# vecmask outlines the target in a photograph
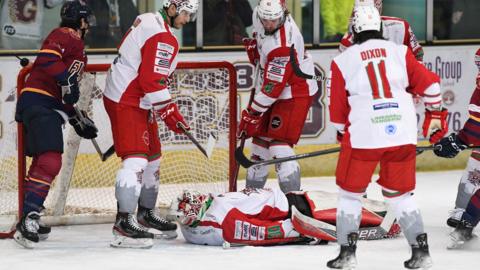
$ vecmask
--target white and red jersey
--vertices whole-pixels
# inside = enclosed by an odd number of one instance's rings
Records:
[[[231,243],[241,243],[255,245],[260,245],[270,243],[287,242],[290,237],[292,241],[298,239],[298,233],[290,236],[284,235],[293,228],[290,219],[287,219],[289,209],[289,205],[286,197],[280,189],[276,188],[274,189],[248,189],[238,192],[230,192],[218,195],[214,197],[209,207],[201,218],[199,223],[196,227],[185,226],[181,226],[182,233],[186,241],[190,243],[204,245],[221,245],[225,240]]]
[[[257,14],[257,6],[252,14],[253,24],[253,31],[256,38],[258,51],[260,56],[260,67],[263,72],[260,82],[261,88],[255,96],[252,106],[253,109],[259,112],[264,112],[278,99],[290,99],[296,97],[306,97],[315,95],[318,89],[316,81],[303,79],[295,75],[290,63],[290,47],[294,44],[298,62],[303,72],[310,74],[314,74],[313,58],[309,54],[305,52],[303,37],[298,27],[290,15],[286,16],[285,23],[272,35],[265,35],[265,30]]]
[[[397,17],[381,16],[382,24],[382,33],[384,38],[397,44],[402,44],[406,46],[411,49],[417,60],[422,61],[424,56],[423,50],[416,37],[408,22],[405,20]],[[339,49],[341,53],[353,44],[353,35],[350,31],[344,35],[340,43]]]
[[[373,149],[417,143],[417,118],[412,95],[423,97],[424,103],[433,106],[441,103],[439,77],[427,69],[417,61],[411,51],[405,45],[398,45],[389,41],[377,39],[373,39],[354,45],[332,60],[329,79],[326,86],[330,96],[330,121],[341,131],[345,131],[344,141],[351,144],[352,148]]]
[[[150,109],[155,105],[161,105],[170,102],[171,98],[168,87],[168,77],[172,74],[176,67],[179,47],[178,41],[171,31],[169,26],[161,13],[148,13],[138,16],[130,29],[125,35],[119,47],[119,54],[112,65],[106,80],[106,85],[104,96],[115,102],[144,109]]]

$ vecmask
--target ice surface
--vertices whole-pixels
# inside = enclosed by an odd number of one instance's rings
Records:
[[[171,241],[158,240],[153,248],[148,250],[115,249],[108,246],[111,237],[111,224],[98,225],[54,227],[48,240],[40,243],[35,250],[26,250],[18,246],[10,239],[0,241],[0,270],[27,269],[37,270],[112,269],[118,270],[129,269],[163,269],[174,270],[178,269],[239,270],[268,269],[276,270],[283,269],[327,269],[326,262],[338,254],[338,246],[333,243],[326,246],[288,246],[266,247],[242,247],[225,250],[220,247],[198,246],[187,244],[180,235],[178,239]],[[473,242],[466,250],[446,250],[449,229],[445,223],[448,212],[453,206],[461,171],[448,171],[431,173],[418,173],[415,197],[421,209],[429,238],[430,249],[434,262],[433,269],[468,270],[478,269],[478,259],[480,252],[480,241]],[[395,239],[359,242],[357,251],[358,269],[403,269],[403,261],[410,257],[410,250],[404,237]],[[336,186],[332,177],[303,179],[302,188],[306,190],[321,190],[335,192]],[[378,185],[372,184],[368,191],[368,197],[376,199],[382,199]],[[267,185],[277,185],[276,180],[271,180]]]

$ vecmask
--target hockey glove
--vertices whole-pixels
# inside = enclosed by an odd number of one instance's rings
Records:
[[[184,129],[180,128],[179,123],[183,125],[183,127],[187,130],[191,129],[190,128],[179,111],[177,105],[174,103],[170,103],[164,107],[163,108],[156,111],[157,115],[163,120],[169,129],[178,134],[180,134],[184,133]]]
[[[92,139],[97,137],[98,130],[93,121],[87,115],[85,111],[81,111],[79,112],[83,115],[81,116],[77,114],[76,114],[72,117],[69,118],[69,122],[74,128],[77,134],[81,137],[87,139]]]
[[[254,34],[254,38],[250,39],[251,38],[246,38],[242,39],[247,55],[251,64],[256,65],[256,64],[259,60],[260,57],[258,51],[257,46],[257,42]]]
[[[61,87],[63,100],[66,104],[75,104],[79,99],[80,93],[76,74],[70,74],[67,79],[63,81],[60,81],[59,83]]]
[[[426,109],[425,114],[425,118],[422,129],[423,129],[423,135],[425,138],[429,137],[429,142],[433,144],[437,142],[442,138],[443,138],[448,131],[447,119],[448,113],[448,109],[436,110],[438,111]]]
[[[261,119],[261,115],[257,112],[251,109],[247,109],[242,111],[241,120],[240,122],[237,136],[239,139],[245,136],[245,138],[253,137],[257,134],[259,126],[260,126]]]
[[[460,139],[455,133],[451,133],[448,137],[442,138],[438,143],[434,144],[434,152],[436,156],[448,158],[453,158],[459,153],[463,150],[465,150],[468,146],[460,140]]]

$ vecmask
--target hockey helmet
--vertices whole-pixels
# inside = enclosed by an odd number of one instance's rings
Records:
[[[381,31],[381,20],[379,12],[375,7],[371,6],[358,6],[354,8],[354,14],[352,19],[352,23],[353,29],[357,34],[364,31]]]
[[[196,19],[196,15],[199,5],[199,1],[197,0],[164,0],[163,7],[167,9],[172,5],[172,4],[176,6],[177,10],[176,12],[176,16],[177,16],[182,13],[180,12],[185,12],[190,15],[190,22],[194,21]]]
[[[66,1],[63,5],[61,9],[61,13],[60,14],[62,22],[71,25],[77,25],[78,28],[80,28],[80,24],[81,18],[84,18],[85,22],[92,26],[95,25],[95,18],[92,13],[90,8],[86,4],[84,1],[75,0],[73,1]]]
[[[363,6],[375,6],[381,15],[382,12],[383,0],[355,0],[355,2],[354,7]]]
[[[257,15],[265,29],[265,34],[269,35],[274,33],[278,29],[282,26],[285,21],[286,17],[286,11],[287,11],[284,0],[260,0],[257,9]]]
[[[200,193],[201,192],[190,190],[183,190],[182,194],[177,198],[177,204],[173,204],[174,208],[177,213],[177,218],[178,222],[184,225],[190,226],[191,225],[195,225],[195,222],[199,220],[203,215],[208,208],[209,204],[208,202],[210,197],[209,195]]]

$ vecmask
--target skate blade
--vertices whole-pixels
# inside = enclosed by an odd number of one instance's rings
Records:
[[[153,245],[153,239],[149,238],[138,238],[140,239],[131,238],[123,236],[116,235],[115,237],[114,235],[114,239],[110,244],[110,246],[116,248],[131,248],[148,249],[152,247]]]
[[[176,231],[156,231],[151,233],[155,234],[154,235],[154,238],[158,240],[173,240],[177,238],[178,236],[178,235]],[[161,233],[158,233],[159,232]]]
[[[36,247],[37,243],[27,239],[23,237],[21,233],[17,231],[16,231],[13,237],[13,238],[17,243],[25,248],[29,249],[33,249]]]

